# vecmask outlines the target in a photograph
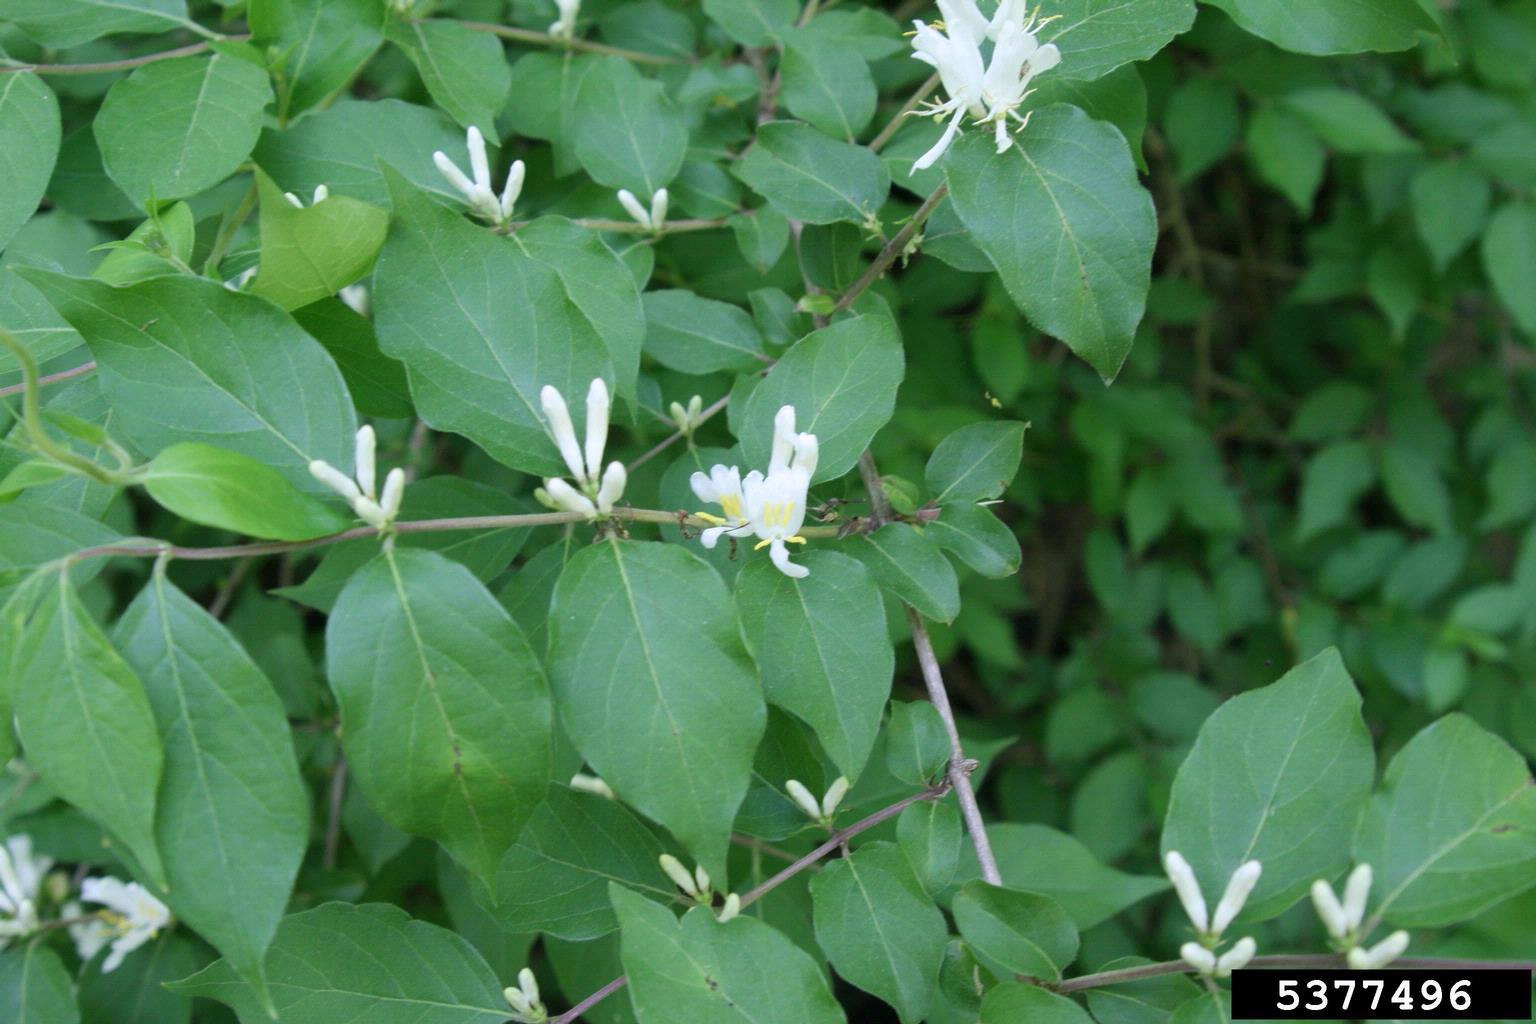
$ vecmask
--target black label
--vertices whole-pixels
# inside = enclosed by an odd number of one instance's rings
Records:
[[[1234,1020],[1471,1020],[1530,1020],[1532,1016],[1532,972],[1527,968],[1465,970],[1376,970],[1318,969],[1312,970],[1238,969],[1232,976],[1232,1016]]]

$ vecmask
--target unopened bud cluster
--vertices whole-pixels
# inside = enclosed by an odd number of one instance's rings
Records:
[[[839,776],[829,787],[819,801],[813,795],[806,786],[797,780],[788,780],[785,785],[786,791],[793,802],[812,820],[826,828],[832,829],[835,813],[850,785],[847,777]]]
[[[1214,912],[1208,915],[1206,902],[1189,862],[1177,851],[1169,850],[1164,859],[1165,869],[1179,899],[1200,940],[1183,943],[1180,953],[1185,962],[1207,977],[1226,977],[1249,962],[1256,953],[1256,941],[1251,937],[1242,937],[1223,953],[1217,954],[1225,930],[1239,914],[1261,876],[1262,866],[1258,860],[1245,861],[1232,874]]]
[[[392,469],[386,477],[381,491],[376,489],[376,436],[372,426],[366,425],[358,430],[355,440],[355,480],[323,460],[313,460],[309,466],[310,472],[318,480],[347,500],[358,517],[371,526],[382,529],[392,524],[398,515],[406,482],[404,471],[398,467]]]
[[[1369,893],[1374,879],[1370,864],[1360,864],[1347,877],[1342,902],[1327,881],[1320,878],[1313,883],[1311,895],[1314,906],[1336,947],[1344,952],[1349,966],[1358,970],[1373,970],[1382,968],[1400,956],[1406,949],[1410,940],[1409,934],[1402,930],[1395,931],[1380,942],[1367,948],[1361,944],[1369,931],[1364,925]]]
[[[585,444],[579,443],[566,401],[557,388],[547,385],[542,388],[540,398],[551,436],[575,483],[559,478],[548,478],[535,495],[545,506],[555,510],[579,513],[589,519],[605,518],[612,512],[614,504],[622,495],[627,479],[623,463],[612,461],[605,470],[601,468],[610,418],[610,397],[604,381],[598,377],[591,382],[586,401]]]
[[[691,873],[677,858],[669,854],[662,854],[658,860],[661,867],[681,892],[697,905],[711,908],[714,895],[710,877],[702,865],[697,865]],[[726,895],[716,916],[720,923],[726,923],[740,914],[741,902],[739,895],[733,892]]]

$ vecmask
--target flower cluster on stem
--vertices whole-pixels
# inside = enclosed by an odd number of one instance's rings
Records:
[[[137,882],[125,882],[113,877],[87,878],[82,884],[81,897],[85,902],[97,904],[105,908],[68,928],[82,959],[88,961],[109,944],[110,950],[101,967],[102,973],[109,973],[117,968],[126,956],[157,936],[172,920],[166,905]],[[76,903],[65,907],[66,918],[82,917],[82,912]]]
[[[467,131],[467,143],[471,172],[469,177],[442,151],[434,152],[433,159],[440,172],[466,200],[472,213],[491,224],[502,227],[511,223],[514,206],[523,188],[526,170],[523,160],[514,161],[509,170],[503,189],[499,195],[493,190],[486,142],[478,128],[471,126]]]
[[[618,189],[617,196],[620,203],[633,219],[645,229],[659,233],[664,229],[669,206],[669,195],[666,187],[655,191],[648,210],[633,193],[626,189]]]
[[[1393,932],[1380,942],[1367,948],[1361,944],[1368,937],[1363,930],[1365,917],[1373,876],[1371,865],[1362,863],[1356,866],[1346,880],[1343,900],[1339,898],[1326,880],[1317,879],[1310,888],[1314,906],[1336,948],[1344,952],[1350,966],[1358,970],[1374,970],[1385,966],[1405,952],[1410,940],[1408,932],[1401,930]]]
[[[406,481],[403,469],[397,467],[388,472],[381,491],[376,490],[376,435],[371,425],[364,425],[355,436],[355,481],[322,459],[312,461],[309,467],[312,475],[348,501],[357,516],[371,526],[381,529],[391,526],[398,514]]]
[[[1225,930],[1239,914],[1262,874],[1262,866],[1258,860],[1245,861],[1232,874],[1214,912],[1208,914],[1207,905],[1191,866],[1179,852],[1171,850],[1164,857],[1165,869],[1179,899],[1200,940],[1183,943],[1180,953],[1185,962],[1207,977],[1226,977],[1249,962],[1256,953],[1256,941],[1251,937],[1242,937],[1223,953],[1217,954]]]
[[[553,440],[575,483],[559,478],[546,478],[544,487],[534,492],[541,503],[554,510],[579,513],[593,520],[607,517],[623,493],[628,478],[623,463],[611,461],[605,470],[601,468],[610,418],[611,405],[607,386],[600,377],[591,382],[586,400],[585,443],[580,443],[565,399],[556,387],[545,385],[541,391],[540,398]]]
[[[786,792],[794,803],[813,821],[830,831],[834,826],[835,813],[850,786],[849,780],[844,776],[839,776],[828,788],[819,802],[804,784],[797,780],[791,779],[785,783]]]
[[[539,987],[531,969],[524,967],[518,973],[518,986],[504,988],[504,996],[512,1010],[514,1019],[525,1024],[541,1024],[548,1019],[547,1010],[542,1002]]]
[[[697,905],[708,908],[712,906],[714,895],[710,877],[702,865],[696,865],[691,874],[677,858],[669,854],[661,854],[658,860],[661,867],[681,892]],[[733,892],[725,895],[721,908],[716,915],[719,922],[724,923],[739,915],[741,908],[741,897]]]
[[[13,835],[0,845],[0,948],[9,940],[31,934],[37,930],[39,924],[37,908],[43,880],[53,862],[49,859],[34,856],[31,837],[26,835]]]

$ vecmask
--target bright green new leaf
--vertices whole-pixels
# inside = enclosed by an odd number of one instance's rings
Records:
[[[1018,469],[1027,424],[1011,421],[988,421],[968,425],[950,434],[936,447],[927,464],[925,477],[934,505],[962,504],[1000,497]]]
[[[93,278],[118,286],[129,285],[158,276],[176,276],[183,273],[182,267],[190,265],[196,240],[195,216],[187,202],[177,202],[161,208],[142,222],[120,243],[116,243],[92,273]]]
[[[695,907],[678,920],[669,909],[612,883],[609,891],[621,929],[621,955],[637,1017],[641,1020],[688,1022],[692,1024],[760,1024],[767,1021],[801,1024],[843,1024],[846,1019],[818,965],[802,948],[753,915],[742,915],[722,926],[708,909]]]
[[[863,564],[839,552],[817,550],[797,559],[811,574],[798,580],[785,575],[764,558],[751,559],[736,579],[735,597],[745,639],[760,667],[764,695],[768,700],[812,725],[823,748],[844,776],[856,782],[872,749],[890,692],[894,659],[878,588]]]
[[[473,875],[493,887],[498,866],[542,798],[550,773],[551,712],[544,674],[514,621],[466,568],[431,551],[401,548],[388,550],[355,574],[336,602],[326,628],[327,673],[341,710],[344,743],[356,782],[385,819],[403,831],[437,840]]]
[[[1060,17],[1043,27],[1040,33],[1042,41],[1055,43],[1062,52],[1062,62],[1051,74],[1073,79],[1086,80],[1098,79],[1125,64],[1150,58],[1193,24],[1195,16],[1195,0],[1141,0],[1135,3],[1118,3],[1111,0],[1059,0],[1043,7],[1044,13]]]
[[[261,200],[260,225],[261,245],[260,270],[250,290],[289,311],[337,294],[342,288],[359,280],[370,270],[384,240],[390,215],[383,209],[345,195],[332,195],[318,203],[296,208],[270,178],[257,171]]]
[[[783,405],[795,406],[797,431],[816,434],[819,444],[819,459],[812,483],[834,480],[852,469],[876,432],[889,421],[904,371],[904,352],[893,323],[883,316],[873,315],[845,319],[806,336],[785,352],[767,376],[755,387],[734,427],[748,465],[767,469],[776,415]]]
[[[748,313],[737,306],[699,296],[690,291],[677,289],[646,292],[643,297],[646,325],[644,351],[663,365],[680,372],[699,375],[721,371],[743,372],[762,368],[771,361],[764,350],[762,334]]]
[[[383,0],[249,0],[247,15],[256,45],[273,47],[281,56],[278,104],[281,112],[290,116],[312,108],[344,86],[380,47],[386,6]]]
[[[1494,214],[1483,237],[1481,250],[1483,266],[1493,284],[1495,293],[1508,310],[1520,329],[1530,335],[1536,336],[1536,294],[1530,287],[1531,276],[1536,273],[1536,203],[1513,201],[1504,205]]]
[[[786,217],[814,224],[828,224],[843,221],[862,224],[878,213],[890,188],[890,175],[877,155],[865,148],[832,139],[807,125],[782,121],[760,125],[754,147],[732,169],[740,179]]]
[[[593,62],[583,77],[576,95],[572,130],[575,155],[589,175],[601,185],[628,189],[647,205],[656,191],[668,184],[681,168],[688,141],[688,130],[681,113],[674,106],[660,82],[644,78],[632,63],[619,57],[605,57]]]
[[[0,251],[7,246],[16,232],[35,212],[46,190],[60,150],[61,128],[58,100],[41,78],[30,72],[6,74],[0,81],[0,179],[7,183],[0,191]]]
[[[1536,885],[1536,792],[1526,760],[1503,740],[1459,713],[1430,724],[1405,745],[1389,763],[1379,792],[1372,798],[1354,848],[1355,859],[1375,869],[1369,919],[1412,928],[1442,927],[1475,917],[1486,909]]]
[[[184,441],[164,449],[149,463],[140,481],[156,502],[187,520],[259,538],[290,541],[305,540],[340,532],[354,521],[336,507],[295,489],[277,470],[250,456],[204,444]]]
[[[1038,328],[1061,339],[1107,380],[1115,377],[1129,352],[1150,285],[1151,255],[1158,231],[1151,198],[1141,185],[1125,139],[1114,126],[1092,120],[1078,108],[1057,104],[1035,112],[1026,135],[1000,155],[984,133],[971,133],[953,147],[944,162],[954,204],[972,237],[992,261],[1014,301]]]
[[[0,954],[0,1016],[10,1024],[78,1024],[80,1017],[69,973],[56,953],[47,946],[33,942],[14,946]]]
[[[12,22],[29,36],[45,46],[57,48],[71,47],[108,35],[124,33],[157,33],[171,31],[189,24],[186,0],[39,0],[0,0],[0,21]]]
[[[221,951],[241,974],[263,989],[262,959],[286,908],[309,839],[309,794],[301,779],[284,711],[270,681],[221,623],[156,572],[116,625],[112,640],[142,681],[166,751],[156,819],[156,840],[165,865],[168,903],[173,912]]]
[[[817,940],[840,977],[893,1005],[904,1024],[924,1020],[931,1006],[948,937],[948,927],[899,847],[881,841],[863,846],[852,855],[831,861],[810,882]]]
[[[1365,804],[1374,771],[1374,750],[1360,713],[1361,699],[1337,650],[1330,648],[1286,673],[1277,683],[1229,699],[1208,718],[1174,780],[1160,849],[1179,851],[1189,862],[1211,901],[1224,890],[1233,871],[1246,860],[1259,859],[1264,871],[1239,920],[1256,921],[1276,916],[1304,895],[1314,879],[1331,877],[1347,864],[1349,846]]]
[[[349,1020],[380,1024],[504,1024],[509,1016],[502,983],[469,941],[444,928],[412,919],[397,906],[375,903],[358,905],[333,902],[284,918],[268,952],[266,970],[275,1008],[282,1024],[329,1024]],[[171,986],[175,992],[226,1002],[246,1021],[269,1020],[251,990],[224,959]]]
[[[495,122],[506,101],[511,82],[511,73],[500,41],[492,34],[472,29],[458,22],[444,19],[409,20],[401,19],[390,22],[385,35],[411,59],[434,101],[462,125],[478,127],[485,138],[494,142],[499,136]]]
[[[952,912],[961,935],[971,946],[977,957],[999,974],[1021,974],[1052,980],[1061,978],[1063,969],[1078,955],[1078,931],[1061,906],[1048,896],[973,880],[965,884],[953,899]]]
[[[1415,46],[1428,34],[1438,33],[1437,20],[1419,0],[1208,0],[1214,6],[1228,13],[1238,25],[1286,50],[1315,55],[1402,50]]]
[[[765,725],[765,711],[754,668],[742,647],[731,599],[716,572],[681,545],[614,540],[581,549],[567,564],[551,603],[548,668],[564,730],[590,765],[631,806],[669,829],[722,886],[727,879],[725,856],[734,817],[747,790],[754,752]]]
[[[273,97],[267,74],[258,63],[221,51],[206,55],[160,61],[142,66],[112,87],[93,126],[107,173],[129,198],[139,204],[196,195],[233,174],[250,155],[261,132],[263,110]]]
[[[890,523],[873,533],[860,535],[847,541],[846,552],[863,562],[880,585],[910,605],[926,618],[951,623],[960,610],[958,581],[954,569],[931,538],[905,523]]]

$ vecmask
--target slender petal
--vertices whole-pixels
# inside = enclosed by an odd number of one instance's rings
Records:
[[[1209,919],[1206,904],[1192,869],[1185,858],[1176,851],[1171,850],[1165,855],[1164,862],[1165,869],[1184,908],[1187,915],[1197,931],[1201,933],[1207,932]]]
[[[1233,872],[1228,885],[1212,916],[1210,930],[1213,934],[1220,935],[1239,913],[1260,877],[1262,870],[1260,862],[1256,860],[1251,860],[1242,864]]]
[[[355,439],[355,476],[362,493],[371,498],[376,497],[376,434],[371,425],[363,425],[357,432]]]
[[[588,392],[585,416],[585,463],[587,480],[596,480],[600,474],[610,417],[610,398],[605,384],[600,377],[592,381]]]
[[[559,451],[568,468],[577,481],[585,485],[587,481],[582,453],[576,438],[575,432],[566,402],[558,390],[552,386],[546,384],[541,390],[540,395],[542,408],[549,422],[552,436]]]
[[[787,547],[783,541],[776,539],[770,542],[769,552],[771,562],[783,573],[787,576],[798,579],[807,577],[811,572],[808,568],[790,561],[790,554]]]
[[[621,188],[617,193],[617,197],[620,203],[633,219],[644,227],[649,228],[654,227],[649,213],[631,191]]]
[[[785,405],[780,408],[775,416],[770,461],[768,472],[770,476],[787,468],[794,453],[795,443],[798,437],[795,428],[796,419],[794,405]]]
[[[1363,921],[1373,880],[1373,873],[1369,864],[1360,864],[1351,873],[1347,879],[1342,907],[1344,919],[1349,931],[1357,930]]]
[[[602,475],[600,486],[596,498],[596,504],[599,512],[606,515],[611,512],[615,503],[622,495],[626,484],[627,476],[625,468],[621,462],[612,461]]]
[[[575,490],[568,482],[560,478],[553,478],[545,480],[545,487],[551,500],[560,510],[579,513],[589,518],[596,518],[599,512],[591,499]]]
[[[927,151],[913,163],[912,168],[914,172],[924,170],[931,166],[946,152],[959,132],[961,122],[967,110],[963,107],[956,109],[956,113],[935,145]]]
[[[403,496],[403,491],[405,484],[405,474],[403,469],[397,467],[390,470],[386,477],[379,504],[386,518],[391,521],[397,517]]]
[[[322,460],[314,460],[309,465],[309,470],[314,477],[350,502],[355,502],[362,494],[355,481]]]

